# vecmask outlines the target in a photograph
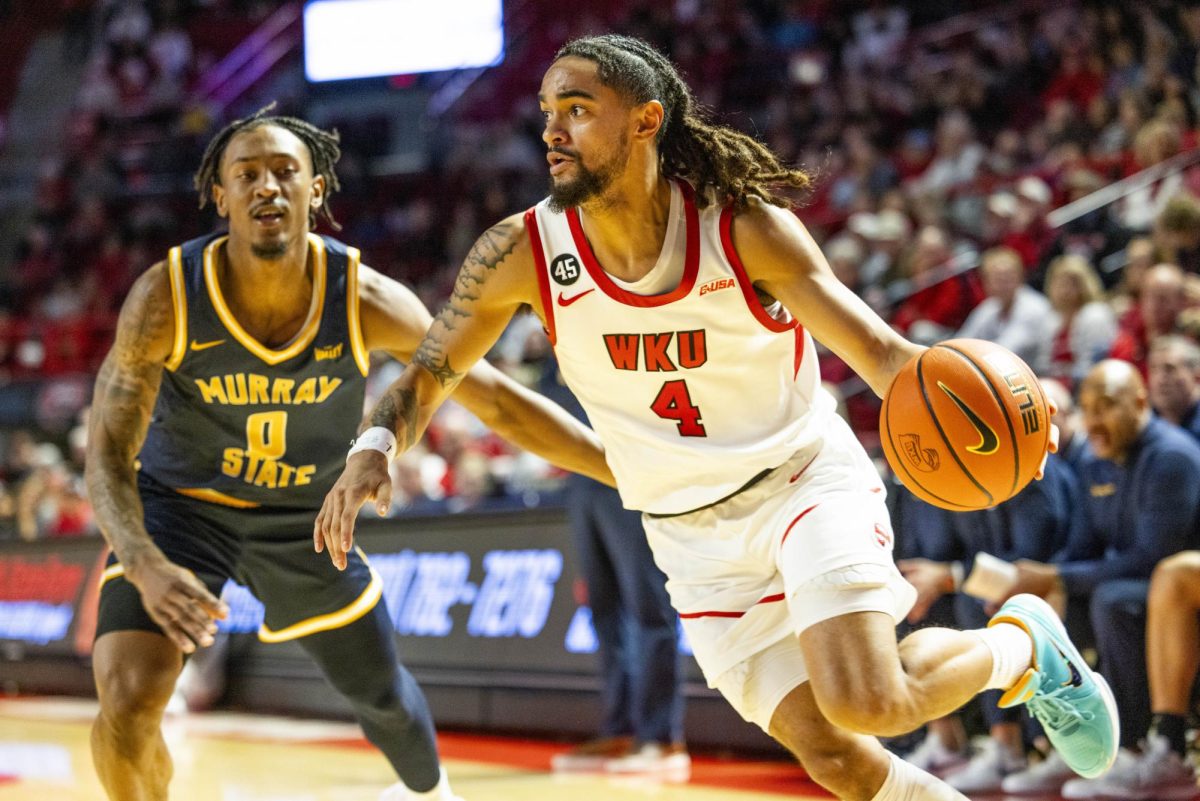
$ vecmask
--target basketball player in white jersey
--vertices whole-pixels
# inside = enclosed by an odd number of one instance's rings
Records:
[[[953,711],[984,688],[1004,688],[1008,704],[1028,702],[1077,771],[1095,776],[1115,758],[1114,705],[1055,620],[1031,600],[1014,599],[983,631],[925,629],[897,643],[894,629],[916,596],[892,563],[892,534],[879,477],[821,388],[810,331],[850,364],[880,394],[919,348],[900,337],[836,280],[810,236],[773,187],[805,188],[809,180],[745,135],[704,122],[672,64],[641,40],[607,35],[574,41],[559,51],[540,87],[552,188],[548,200],[487,230],[464,262],[451,298],[434,322],[411,365],[380,401],[314,525],[314,546],[344,565],[357,509],[370,498],[382,509],[389,503],[388,458],[416,442],[433,412],[524,303],[536,310],[553,341],[563,375],[602,439],[625,505],[643,511],[648,539],[705,676],[739,711],[793,751],[816,781],[844,799],[891,801],[964,798],[942,782],[889,754],[875,737],[897,735]]]

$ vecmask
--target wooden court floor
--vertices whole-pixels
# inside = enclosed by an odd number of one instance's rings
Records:
[[[356,725],[222,713],[169,716],[164,732],[176,762],[171,801],[375,801],[380,791],[395,779],[386,761],[363,740]],[[829,798],[787,762],[696,758],[690,783],[666,784],[644,779],[611,779],[601,776],[555,776],[549,772],[550,757],[566,745],[451,733],[440,736],[441,751],[455,791],[467,801],[763,801]],[[103,801],[104,797],[93,771],[88,744],[90,722],[95,713],[95,702],[65,698],[0,699],[0,801]]]

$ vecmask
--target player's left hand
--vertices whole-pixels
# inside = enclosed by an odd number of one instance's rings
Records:
[[[354,526],[358,510],[369,499],[374,500],[377,513],[383,516],[390,510],[392,489],[387,457],[379,451],[365,450],[351,456],[342,474],[327,495],[314,523],[313,539],[315,552],[320,553],[327,548],[334,566],[343,571],[347,565],[346,556],[353,544]]]

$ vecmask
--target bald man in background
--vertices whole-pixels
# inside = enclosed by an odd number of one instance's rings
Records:
[[[1069,597],[1067,622],[1073,638],[1086,640],[1085,631],[1090,622],[1100,660],[1100,671],[1111,684],[1121,715],[1121,744],[1132,748],[1150,725],[1145,656],[1146,602],[1150,575],[1160,560],[1196,545],[1200,524],[1200,445],[1184,430],[1153,415],[1144,382],[1134,364],[1111,359],[1099,362],[1080,385],[1079,400],[1089,447],[1078,463],[1085,519],[1066,548],[1049,563],[1018,561],[1018,581],[1012,593],[1029,592],[1045,597],[1061,590]]]

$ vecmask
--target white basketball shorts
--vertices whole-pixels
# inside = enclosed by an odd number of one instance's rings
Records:
[[[818,622],[856,611],[881,611],[901,621],[915,603],[916,590],[902,578],[893,561],[893,534],[878,473],[845,422],[832,414],[823,440],[797,453],[752,487],[714,506],[672,517],[644,516],[644,525],[656,562],[668,577],[667,588],[708,685],[720,691],[743,717],[768,731],[771,715],[786,695],[809,678],[797,635]]]

